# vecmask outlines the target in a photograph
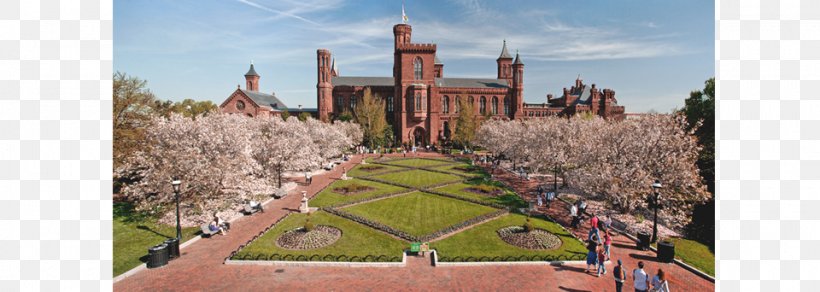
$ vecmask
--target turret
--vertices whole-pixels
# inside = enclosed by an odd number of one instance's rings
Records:
[[[317,49],[317,102],[319,115],[319,119],[323,121],[329,121],[331,112],[333,112],[332,103],[332,84],[331,80],[332,76],[331,52],[325,49]]]
[[[497,67],[498,65],[497,72],[498,72],[497,77],[499,79],[506,79],[509,81],[512,77],[512,69],[511,65],[513,60],[512,56],[508,52],[506,44],[506,40],[504,40],[501,54],[497,60]]]
[[[514,112],[514,116],[517,117],[523,116],[523,82],[524,64],[521,59],[517,51],[516,55],[515,60],[512,65],[513,75],[513,103],[517,106]]]
[[[393,27],[394,37],[394,50],[398,48],[402,44],[407,44],[411,43],[411,37],[412,29],[410,25],[406,24],[397,24]]]
[[[246,82],[246,90],[249,91],[259,91],[259,81],[260,77],[254,68],[253,62],[251,62],[250,68],[248,72],[245,74]]]
[[[434,58],[434,77],[437,78],[443,78],[443,67],[444,65],[436,55]]]

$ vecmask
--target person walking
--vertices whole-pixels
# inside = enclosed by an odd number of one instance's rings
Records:
[[[542,199],[540,195],[536,195],[537,199],[537,204],[540,208],[543,204]]]
[[[587,206],[587,204],[584,199],[580,199],[579,202],[579,207],[578,205],[579,211],[579,217],[583,217],[584,212],[585,213]]]
[[[598,244],[597,256],[598,264],[597,275],[595,276],[599,277],[603,274],[604,275],[607,273],[605,265],[606,259],[606,257],[603,246],[599,245]]]
[[[590,230],[588,234],[588,238],[589,240],[593,240],[593,238],[599,244],[603,244],[603,242],[598,228],[596,227],[598,226],[593,225]]]
[[[645,271],[643,270],[644,264],[642,261],[638,261],[638,269],[633,270],[633,280],[634,284],[635,292],[648,292],[649,286],[649,277]]]
[[[577,228],[578,218],[578,209],[576,204],[572,204],[570,208],[571,223],[570,224],[572,228]]]
[[[615,284],[616,292],[622,292],[622,289],[624,284],[626,280],[625,269],[622,265],[622,261],[619,259],[617,262],[617,266],[614,267],[613,271],[613,275],[615,279]]]
[[[590,267],[595,268],[596,268],[597,262],[597,241],[593,240],[588,240],[587,247],[588,251],[586,260],[587,266],[586,272],[589,273],[590,269]]]
[[[659,268],[656,275],[653,277],[651,282],[653,287],[651,291],[656,292],[669,292],[668,282],[667,281],[665,276],[665,272],[661,269]]]
[[[609,259],[610,257],[610,252],[611,248],[612,240],[609,230],[608,229],[604,231],[604,247],[606,258]]]
[[[547,192],[545,196],[546,196],[546,207],[549,208],[551,204],[551,203],[555,198],[555,192],[551,191],[549,192]]]

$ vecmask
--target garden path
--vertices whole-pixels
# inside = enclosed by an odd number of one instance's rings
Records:
[[[234,250],[275,221],[298,208],[302,189],[313,195],[341,176],[341,168],[337,168],[314,178],[311,187],[301,184],[288,196],[265,205],[266,212],[241,218],[233,223],[231,232],[227,235],[201,240],[183,249],[183,256],[160,268],[141,271],[114,284],[115,291],[241,291],[300,290],[392,291],[469,290],[564,291],[614,291],[614,285],[609,273],[601,279],[583,273],[584,267],[577,265],[551,266],[532,265],[522,266],[434,267],[429,265],[429,255],[425,258],[410,258],[406,267],[398,268],[285,267],[279,266],[253,266],[223,265],[223,260]],[[676,290],[687,291],[714,291],[714,284],[672,264],[662,264],[654,262],[654,253],[633,249],[634,243],[623,236],[616,236],[613,245],[613,259],[622,258],[627,268],[633,269],[639,259],[647,263],[647,271],[654,273],[659,266],[671,273],[671,287]],[[362,159],[358,155],[343,165],[348,169]],[[555,203],[549,212],[562,212],[563,207]],[[421,157],[441,156],[433,153],[419,153]],[[633,283],[629,280],[626,287]]]

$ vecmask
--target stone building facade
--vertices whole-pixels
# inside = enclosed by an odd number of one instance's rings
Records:
[[[450,138],[454,131],[460,103],[468,102],[473,104],[475,118],[512,119],[536,118],[551,115],[572,115],[584,112],[591,112],[609,119],[622,119],[624,108],[617,105],[614,91],[607,89],[599,91],[594,84],[590,87],[582,83],[579,78],[571,89],[564,89],[564,94],[558,98],[547,95],[547,104],[528,104],[523,102],[524,84],[524,63],[517,52],[514,59],[503,42],[500,56],[496,59],[497,71],[495,78],[459,78],[445,77],[444,65],[436,55],[437,44],[411,43],[412,27],[406,24],[398,24],[393,27],[394,41],[394,64],[392,77],[372,77],[340,76],[330,51],[326,49],[317,49],[317,94],[318,116],[322,121],[330,121],[345,112],[352,112],[361,98],[365,88],[370,88],[375,95],[385,99],[387,120],[392,125],[396,141],[415,145],[438,144]]]
[[[300,105],[296,108],[289,108],[278,98],[274,92],[268,94],[260,91],[259,86],[260,75],[256,71],[252,63],[249,70],[245,75],[246,85],[245,89],[241,89],[238,84],[236,89],[219,107],[221,112],[225,113],[246,115],[252,117],[280,116],[284,111],[288,111],[290,115],[296,116],[303,112],[306,112],[316,117],[316,109],[308,108],[304,108]]]

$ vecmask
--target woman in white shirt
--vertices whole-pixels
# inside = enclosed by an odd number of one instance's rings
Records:
[[[654,276],[651,282],[653,287],[654,288],[650,291],[661,292],[669,292],[669,285],[667,280],[666,279],[664,271],[662,269],[658,269],[657,275]]]

